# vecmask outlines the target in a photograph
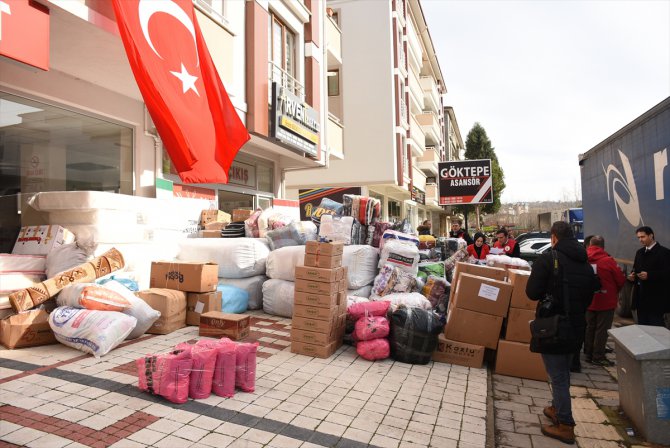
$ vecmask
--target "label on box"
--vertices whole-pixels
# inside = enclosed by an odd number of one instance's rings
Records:
[[[194,312],[201,314],[203,310],[205,305],[204,302],[198,301],[195,306],[194,308]]]
[[[489,300],[496,301],[498,297],[500,290],[499,288],[485,284],[481,284],[478,295],[484,298]]]

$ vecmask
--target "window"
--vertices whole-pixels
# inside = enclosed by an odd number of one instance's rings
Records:
[[[127,194],[133,194],[133,132],[131,128],[62,108],[0,92],[0,196],[9,194],[48,191],[66,191],[85,190],[104,191]]]
[[[329,70],[327,74],[328,90],[328,96],[339,96],[339,70]]]
[[[401,220],[401,207],[399,201],[388,199],[388,222],[395,222]]]
[[[270,40],[269,44],[271,72],[271,80],[279,83],[290,90],[295,94],[299,96],[304,96],[302,86],[296,79],[296,73],[297,69],[296,62],[296,34],[290,29],[275,15],[271,13],[270,18],[270,28],[269,32]]]
[[[224,24],[228,23],[225,17],[225,9],[224,0],[194,0],[194,3],[198,6],[213,18]]]

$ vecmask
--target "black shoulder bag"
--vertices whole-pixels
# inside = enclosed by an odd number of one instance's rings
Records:
[[[563,313],[558,313],[558,304],[552,294],[548,293],[545,298],[538,303],[535,320],[530,322],[531,337],[530,351],[537,353],[571,353],[575,344],[576,338],[571,324],[569,318],[569,294],[567,281],[564,274],[562,277],[563,303]],[[558,258],[555,250],[552,250],[552,261],[553,265],[552,274],[552,279],[554,286],[558,278]]]

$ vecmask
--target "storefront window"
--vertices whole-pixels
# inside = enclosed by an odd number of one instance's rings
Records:
[[[389,199],[388,202],[388,218],[389,222],[395,222],[401,220],[401,208],[400,203],[401,202]]]
[[[257,189],[260,191],[273,192],[273,166],[259,163],[256,167],[257,171],[257,183],[258,181]]]
[[[254,196],[252,195],[222,190],[218,190],[218,198],[219,210],[221,210],[232,215],[232,211],[236,209],[247,209],[252,210],[254,207]]]
[[[0,195],[54,191],[89,190],[133,194],[133,129],[76,112],[30,100],[0,91]]]

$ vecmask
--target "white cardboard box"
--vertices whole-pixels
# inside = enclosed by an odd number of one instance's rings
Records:
[[[66,244],[72,243],[75,239],[75,235],[60,225],[44,225],[40,226],[28,226],[22,227],[11,254],[34,255],[46,255],[54,248]]]

